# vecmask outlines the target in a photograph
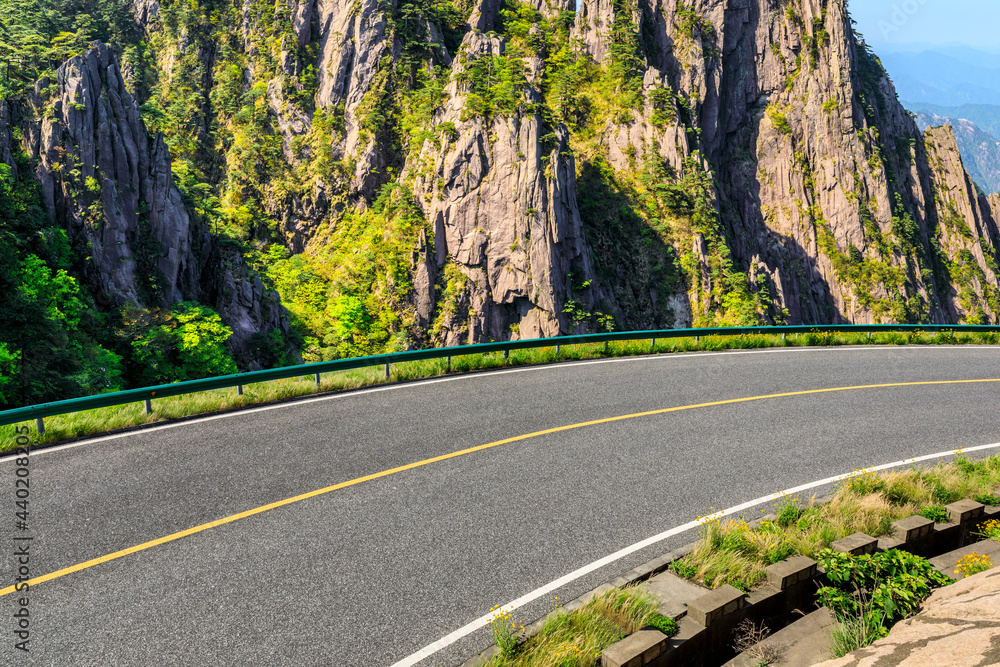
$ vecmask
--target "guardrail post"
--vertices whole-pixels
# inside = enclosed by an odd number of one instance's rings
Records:
[[[651,352],[655,351],[655,349],[656,339],[654,338],[652,339],[651,340],[651,349],[650,347]]]
[[[152,414],[151,401],[150,399],[144,399],[145,414],[148,415]]]
[[[242,396],[243,394],[243,386],[241,385],[237,385],[237,394],[238,396]]]
[[[321,383],[321,378],[320,373],[316,373],[315,376],[315,384],[317,388],[319,388]]]
[[[508,359],[509,357],[509,350],[504,349],[503,354],[504,359]]]
[[[451,356],[447,356],[446,359],[446,372],[450,372],[451,370]]]
[[[36,425],[37,431],[39,435],[43,435],[45,431],[43,418],[39,417],[36,420]]]
[[[607,354],[609,349],[609,342],[607,341],[605,341],[604,346],[604,353]]]
[[[560,345],[557,344],[556,347],[556,354],[558,355],[560,352]]]
[[[384,367],[384,375],[385,379],[389,379],[390,375],[390,364],[386,363]]]
[[[782,337],[781,335],[783,341],[786,340],[786,334],[784,333],[782,333]]]
[[[697,336],[695,336],[696,343],[699,343],[700,341],[700,336],[695,335]]]
[[[873,333],[869,331],[868,334],[868,340],[871,340],[872,334]]]

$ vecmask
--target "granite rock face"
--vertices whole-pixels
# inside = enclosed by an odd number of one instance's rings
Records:
[[[715,176],[717,205],[734,262],[756,284],[765,284],[788,323],[864,323],[898,321],[995,322],[1000,301],[995,270],[996,210],[983,201],[966,176],[954,139],[937,129],[924,136],[898,102],[894,88],[874,55],[856,41],[844,0],[803,0],[787,6],[758,0],[639,1],[633,5],[585,0],[576,4],[535,3],[544,16],[575,8],[571,35],[597,63],[608,63],[617,6],[641,35],[643,103],[626,122],[610,118],[599,142],[614,170],[634,173],[636,163],[653,156],[679,173],[696,165]],[[433,118],[440,137],[406,159],[401,173],[414,177],[426,214],[435,227],[436,267],[418,269],[429,277],[452,260],[468,278],[465,309],[476,314],[466,327],[448,325],[447,341],[567,333],[575,328],[562,311],[568,302],[590,310],[598,305],[623,318],[607,277],[623,267],[596,265],[575,211],[577,164],[565,127],[544,128],[530,114],[462,120],[464,92],[455,80],[471,57],[504,54],[505,39],[487,31],[500,30],[499,3],[486,1],[473,5],[462,46],[454,55],[439,48],[436,63],[452,68],[447,100]],[[317,107],[345,106],[345,131],[334,149],[355,159],[348,196],[354,200],[372,194],[386,165],[385,153],[373,143],[365,147],[356,117],[366,94],[380,83],[380,61],[401,48],[376,7],[343,2],[295,13],[301,40],[309,15],[319,20],[323,69]],[[667,304],[679,327],[710,307],[708,296],[715,280],[703,238],[693,244],[703,279],[669,294],[632,284],[625,291],[650,293],[645,309]],[[537,86],[547,65],[544,54],[526,59],[528,101],[541,101]],[[653,102],[660,90],[679,101],[677,114],[665,121]],[[536,223],[550,228],[549,241],[526,236]],[[571,294],[570,272],[588,286],[588,294]],[[646,326],[651,317],[623,317],[625,325]]]
[[[574,157],[568,147],[568,130],[560,126],[548,135],[540,115],[524,113],[491,119],[463,117],[466,91],[453,79],[447,105],[434,120],[441,129],[440,142],[426,141],[418,158],[408,163],[404,176],[414,178],[414,190],[433,225],[435,265],[429,271],[439,271],[449,260],[467,279],[468,290],[464,306],[446,314],[444,343],[449,344],[505,339],[551,337],[577,329],[563,310],[571,299],[589,311],[601,297],[594,286],[579,287],[596,279],[576,204]],[[503,39],[469,32],[459,52],[465,61],[486,55],[502,55],[505,47]]]
[[[529,2],[544,16],[567,23],[578,54],[609,67],[622,25],[637,36],[635,53],[641,90],[636,107],[607,117],[583,139],[546,111],[551,56],[543,50],[523,56],[526,84],[515,112],[468,113],[469,81],[460,76],[476,57],[509,55],[501,2],[480,0],[468,6],[464,24],[447,28],[415,15],[407,2],[291,0],[276,5],[288,27],[266,27],[253,3],[242,4],[233,27],[246,91],[263,94],[286,171],[264,186],[263,211],[292,252],[322,251],[323,230],[334,229],[346,211],[368,208],[384,184],[401,179],[416,197],[429,230],[413,249],[411,313],[420,345],[565,334],[595,328],[605,314],[620,328],[686,327],[717,309],[726,277],[713,242],[699,232],[670,241],[673,257],[687,268],[679,280],[655,282],[629,250],[659,242],[638,199],[629,203],[641,225],[625,252],[605,252],[615,238],[589,229],[579,185],[599,161],[624,182],[640,180],[643,165],[655,160],[671,175],[703,174],[723,231],[724,255],[752,290],[769,294],[762,320],[809,324],[907,321],[989,323],[1000,317],[997,271],[997,197],[982,198],[965,171],[949,128],[921,132],[902,106],[878,59],[854,35],[845,0],[672,0]],[[26,135],[52,215],[71,230],[80,255],[93,258],[92,284],[104,302],[141,301],[151,265],[163,275],[162,303],[211,295],[233,328],[244,333],[286,321],[242,265],[233,269],[231,280],[216,266],[223,254],[189,217],[170,181],[170,157],[160,139],[147,136],[113,56],[99,44],[38,86],[33,101],[39,121]],[[401,134],[401,99],[424,64],[445,73],[446,86],[428,124],[409,136]],[[133,14],[148,31],[161,31],[165,2],[136,0]],[[165,73],[197,37],[181,33],[156,58]],[[211,91],[205,88],[203,115],[193,120],[203,145],[211,145]],[[319,150],[334,167],[321,174],[300,174]],[[211,44],[198,42],[198,58],[210,72],[218,64]],[[408,77],[394,67],[411,57]],[[413,39],[424,40],[417,60]]]
[[[35,117],[22,123],[26,152],[37,160],[36,175],[41,185],[44,207],[54,222],[65,228],[86,272],[86,277],[98,306],[107,308],[124,306],[167,307],[183,300],[202,301],[215,308],[235,333],[229,342],[238,358],[253,334],[277,329],[288,333],[288,320],[275,295],[264,291],[260,280],[239,255],[223,257],[206,229],[193,223],[171,174],[171,156],[161,134],[150,136],[139,116],[138,106],[126,86],[114,54],[106,45],[95,42],[88,51],[62,64],[51,79],[41,79],[28,99]],[[223,266],[227,267],[221,280],[217,275]],[[244,358],[244,366],[252,365],[252,359]]]
[[[28,124],[28,153],[39,160],[36,173],[42,187],[44,205],[51,217],[68,231],[75,250],[91,258],[86,267],[99,304],[121,306],[128,302],[143,303],[137,265],[146,254],[146,272],[159,271],[163,277],[161,303],[149,305],[170,305],[195,291],[200,268],[192,252],[190,220],[171,177],[169,154],[160,136],[148,136],[110,49],[97,42],[89,51],[64,63],[55,73],[55,78],[39,80],[30,101],[41,122]]]
[[[10,106],[8,100],[0,100],[0,163],[6,164],[11,171],[12,176],[16,178],[17,174],[16,167],[12,152],[15,148],[12,132],[13,128]]]
[[[943,117],[926,111],[918,114],[916,120],[918,125],[922,130],[948,125],[954,129],[966,168],[973,180],[987,193],[1000,193],[1000,140],[983,130],[973,122],[965,119]]]
[[[938,322],[995,320],[995,224],[963,170],[954,138],[934,130],[926,140],[899,103],[894,88],[877,60],[855,40],[844,1],[805,0],[782,7],[758,0],[695,0],[693,8],[669,0],[637,6],[632,19],[649,38],[645,46],[647,107],[630,123],[609,126],[606,134],[609,156],[618,169],[627,169],[629,146],[649,147],[677,169],[695,151],[715,168],[718,203],[734,258],[752,275],[763,275],[791,323],[867,322],[922,319]],[[596,61],[606,58],[605,36],[616,15],[611,2],[581,3],[574,29]],[[690,104],[690,122],[654,126],[648,93],[661,86]],[[882,242],[908,221],[910,250]],[[698,129],[699,138],[693,143],[685,127]],[[943,275],[963,273],[961,285]],[[940,245],[947,260],[934,251]]]
[[[817,667],[874,667],[878,665],[893,665],[899,667],[922,667],[932,665],[947,665],[951,667],[976,667],[1000,664],[1000,569],[994,568],[935,591],[924,604],[921,612],[893,627],[888,636],[843,658],[820,663]]]

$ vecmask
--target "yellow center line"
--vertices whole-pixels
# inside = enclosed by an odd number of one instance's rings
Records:
[[[341,489],[409,470],[503,445],[576,429],[626,420],[689,410],[781,398],[870,389],[939,385],[999,383],[1000,379],[979,379],[974,380],[934,381],[864,385],[800,391],[740,398],[667,408],[595,420],[533,432],[426,459],[361,477],[274,502],[177,532],[68,567],[27,580],[28,586],[33,586],[164,544],[220,526]],[[15,593],[15,585],[0,589],[0,597]]]

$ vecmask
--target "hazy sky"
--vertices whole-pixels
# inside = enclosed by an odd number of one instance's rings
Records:
[[[849,7],[858,29],[872,45],[895,45],[908,43],[963,44],[993,51],[1000,51],[1000,0],[850,0]]]

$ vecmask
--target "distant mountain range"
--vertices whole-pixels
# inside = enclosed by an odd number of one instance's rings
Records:
[[[970,120],[984,131],[996,138],[1000,138],[1000,105],[973,104],[957,106],[945,106],[908,101],[904,99],[902,103],[904,107],[915,113],[927,113],[947,118],[957,118]]]
[[[1000,192],[1000,54],[960,45],[911,44],[907,45],[880,45],[877,50],[880,59],[893,81],[903,105],[918,116],[917,122],[921,129],[945,125],[954,127],[959,149],[966,167],[974,181],[987,193]]]
[[[942,47],[918,52],[901,51],[891,52],[879,51],[880,58],[893,80],[901,98],[921,104],[952,106],[971,104],[1000,105],[1000,55],[965,47]]]
[[[995,136],[984,131],[975,122],[959,117],[947,117],[924,111],[917,114],[917,124],[922,131],[930,127],[949,125],[953,127],[964,166],[973,180],[987,193],[1000,192],[1000,141]]]

